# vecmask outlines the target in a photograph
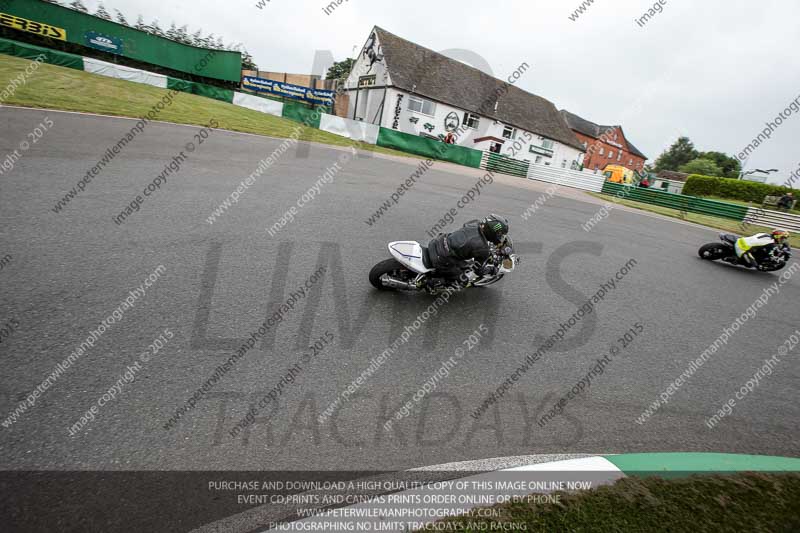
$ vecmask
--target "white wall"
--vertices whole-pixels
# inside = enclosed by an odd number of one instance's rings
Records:
[[[92,73],[133,82],[146,84],[161,88],[167,88],[167,76],[149,72],[134,68],[102,61],[94,58],[83,57],[84,71]]]
[[[382,127],[393,129],[396,113],[398,94],[403,96],[401,103],[397,130],[418,136],[421,132],[436,136],[446,134],[445,121],[449,114],[454,112],[458,119],[459,126],[463,122],[465,110],[435,101],[435,109],[433,115],[408,110],[410,94],[393,88],[388,90],[383,115]],[[481,117],[478,127],[474,129],[468,129],[458,137],[457,144],[474,149],[488,150],[489,142],[474,143],[475,139],[488,136],[501,138],[505,125],[485,117]],[[508,140],[503,144],[501,153],[522,160],[535,161],[536,154],[529,151],[531,145],[540,146],[542,142],[540,135],[533,133],[525,134],[524,130],[516,129],[516,140]],[[554,141],[552,158],[543,157],[542,164],[549,161],[553,167],[561,168],[562,162],[565,158],[570,169],[573,161],[580,163],[582,152],[575,148]],[[434,126],[426,129],[425,124]],[[425,99],[418,95],[413,98]],[[416,124],[410,119],[417,119]]]
[[[387,70],[385,61],[381,59],[372,63],[370,58],[366,56],[363,48],[355,63],[353,68],[344,85],[349,96],[348,118],[376,124],[380,124],[381,118],[380,113],[380,105],[383,99],[385,91],[384,87],[391,84],[391,78]],[[365,87],[358,90],[359,77],[375,75],[374,88]],[[376,40],[375,50],[379,49],[380,41]]]
[[[349,91],[349,97],[348,118],[358,120],[377,125],[381,123],[381,104],[386,89],[380,88],[378,89],[362,89],[358,91]]]
[[[370,144],[376,144],[379,133],[379,126],[363,122],[355,121],[327,114],[322,114],[320,122],[320,130],[328,132],[355,140],[366,142]]]
[[[272,100],[245,93],[234,92],[233,103],[235,105],[247,108],[264,113],[282,117],[283,103],[281,102]]]

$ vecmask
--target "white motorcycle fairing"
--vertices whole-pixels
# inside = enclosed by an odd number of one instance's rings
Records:
[[[423,251],[421,245],[415,241],[398,241],[389,243],[388,248],[393,257],[404,266],[409,269],[420,274],[424,274],[433,270],[426,267],[423,262],[422,255]]]

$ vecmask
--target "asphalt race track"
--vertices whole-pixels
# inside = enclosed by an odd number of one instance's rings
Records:
[[[597,200],[571,190],[550,199],[526,222],[520,216],[548,186],[498,175],[447,229],[494,211],[507,217],[523,263],[499,285],[456,295],[374,373],[332,419],[320,424],[318,415],[433,302],[431,296],[379,293],[368,284],[367,271],[387,256],[386,243],[393,240],[429,240],[425,233],[483,174],[449,165],[436,165],[372,227],[364,222],[416,168],[416,161],[364,154],[352,160],[273,238],[266,231],[346,150],[315,145],[289,149],[211,226],[205,219],[283,141],[216,130],[190,154],[185,148],[199,128],[156,123],[134,140],[58,214],[52,208],[133,124],[131,120],[4,107],[0,112],[0,157],[6,157],[46,115],[55,125],[0,179],[1,256],[13,257],[0,272],[0,321],[17,320],[18,328],[1,343],[0,416],[4,419],[160,264],[166,269],[158,281],[9,428],[0,428],[1,468],[36,470],[387,470],[510,455],[698,451],[799,456],[798,358],[789,356],[713,430],[703,423],[754,374],[800,324],[800,277],[792,279],[644,425],[635,423],[642,411],[778,277],[700,261],[696,248],[717,238],[712,230],[618,208],[589,234],[580,226],[598,211]],[[171,430],[163,427],[176,410],[318,266],[327,266],[325,276],[273,332],[257,343]],[[470,415],[531,353],[632,258],[637,262],[623,280],[496,404],[477,420]],[[536,422],[638,321],[645,329],[593,382],[590,389],[542,428]],[[175,335],[89,424],[73,437],[68,430],[166,328]],[[409,415],[388,432],[382,425],[483,324],[489,332]],[[327,331],[334,337],[248,428],[232,438],[230,430]],[[188,160],[120,226],[112,221],[182,149]]]

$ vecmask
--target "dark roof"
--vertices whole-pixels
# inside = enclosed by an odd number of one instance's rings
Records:
[[[561,113],[565,119],[569,127],[573,130],[596,139],[600,139],[604,132],[617,127],[622,131],[622,126],[599,125],[578,116],[565,110],[561,110]],[[631,153],[647,160],[649,158],[637,148],[628,140],[623,131],[623,135]]]
[[[685,182],[690,174],[673,171],[662,170],[657,173],[658,177],[662,179],[667,179],[669,180]]]
[[[495,78],[473,67],[401,38],[379,27],[375,27],[392,84],[401,89],[499,121],[503,123],[544,136],[583,151],[583,147],[556,108],[550,101],[527,92],[509,83]]]

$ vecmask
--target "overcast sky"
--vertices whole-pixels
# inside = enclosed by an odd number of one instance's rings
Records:
[[[167,28],[171,22],[223,36],[226,42],[243,42],[262,70],[309,73],[315,50],[330,50],[337,60],[350,57],[361,48],[373,24],[433,50],[468,49],[483,57],[497,77],[504,78],[524,61],[532,66],[517,85],[598,124],[622,124],[629,139],[653,160],[681,134],[689,136],[698,149],[738,154],[773,119],[800,95],[800,30],[800,4],[795,0],[664,0],[663,12],[641,27],[634,21],[655,4],[644,0],[596,0],[576,22],[569,19],[582,0],[541,1],[537,0],[450,1],[416,0],[346,0],[329,15],[323,13],[324,0],[269,0],[263,10],[256,7],[257,0],[103,0],[107,10],[120,9],[132,23],[139,13]],[[777,168],[782,172],[770,181],[785,181],[800,163],[800,113],[786,121],[751,157],[747,168]],[[93,12],[98,0],[85,0]]]

